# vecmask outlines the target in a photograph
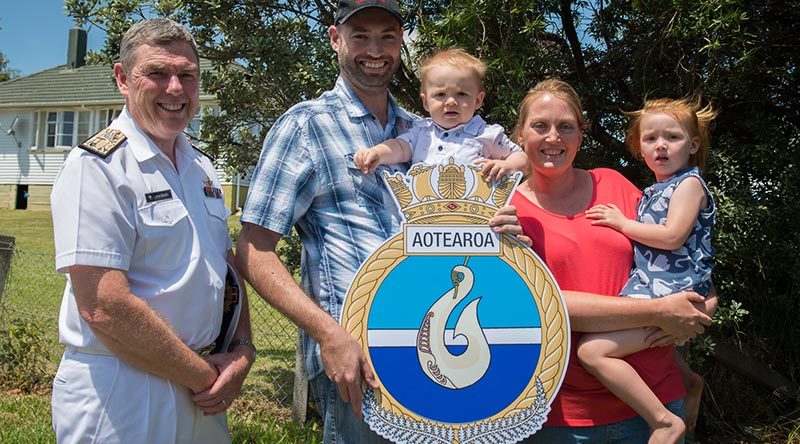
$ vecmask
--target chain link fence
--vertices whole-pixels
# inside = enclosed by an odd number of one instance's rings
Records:
[[[0,240],[0,291],[0,313],[0,329],[14,319],[37,324],[46,333],[47,367],[51,377],[55,374],[64,346],[58,343],[58,314],[65,283],[65,276],[55,271],[53,254],[32,253],[16,249],[12,242]],[[252,289],[248,288],[251,320],[255,345],[258,351],[256,360],[245,382],[242,394],[234,405],[234,410],[257,409],[268,412],[277,417],[288,418],[291,412],[295,375],[297,339],[297,328],[260,298]],[[301,408],[306,407],[304,398],[302,404]],[[10,259],[10,264],[2,265]]]

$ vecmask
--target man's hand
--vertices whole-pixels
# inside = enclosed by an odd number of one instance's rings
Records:
[[[515,206],[507,205],[498,210],[498,212],[490,219],[489,224],[497,233],[506,233],[515,237],[529,247],[532,246],[532,241],[528,236],[524,235],[517,216]]]
[[[220,413],[228,409],[239,394],[245,378],[255,358],[249,348],[239,346],[230,353],[221,353],[209,355],[206,360],[217,368],[219,372],[218,378],[210,388],[196,394],[192,398],[198,408],[203,411],[206,416]]]
[[[616,205],[610,203],[606,205],[602,204],[594,206],[585,212],[586,216],[591,219],[595,219],[590,223],[593,225],[607,226],[616,230],[617,231],[622,232],[623,227],[629,220],[619,209]]]
[[[652,333],[647,339],[648,345],[661,344],[666,341],[665,336],[670,336],[675,340],[684,340],[693,338],[704,332],[706,326],[710,325],[712,320],[710,316],[699,310],[695,304],[702,304],[706,299],[697,293],[684,291],[665,296],[651,302],[659,304],[660,321],[657,326],[661,330]]]
[[[320,344],[323,364],[327,377],[337,385],[342,400],[346,403],[350,403],[356,416],[362,419],[361,404],[363,399],[361,384],[362,378],[373,389],[378,389],[378,382],[363,353],[357,341],[340,327],[337,332],[329,336]]]
[[[380,156],[375,149],[366,149],[362,148],[357,151],[354,156],[354,162],[359,169],[365,174],[374,172],[380,163]]]

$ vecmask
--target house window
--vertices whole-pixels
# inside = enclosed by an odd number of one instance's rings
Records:
[[[201,134],[201,116],[208,114],[215,116],[219,114],[219,107],[206,105],[198,108],[198,110],[194,117],[187,127],[184,132],[190,142],[195,143],[200,142]]]
[[[95,132],[108,126],[122,111],[118,109],[103,109],[101,110],[61,110],[40,112],[35,115],[34,122],[36,137],[36,146],[42,148],[71,148],[87,139]]]
[[[184,132],[188,139],[192,142],[196,142],[200,140],[200,123],[202,112],[201,113],[202,108],[198,106],[198,110],[192,120],[187,127]]]
[[[44,147],[55,147],[56,134],[57,124],[57,120],[58,112],[47,112],[46,137]]]
[[[68,147],[72,147],[89,137],[90,133],[90,111],[77,111],[66,110],[62,111],[49,111],[45,113],[44,123],[43,127],[44,131],[39,136],[39,141],[38,146],[45,148]]]
[[[91,134],[90,131],[90,112],[86,111],[78,112],[78,118],[76,132],[77,136],[75,142],[80,143],[88,139]]]
[[[100,130],[108,127],[115,118],[118,117],[121,112],[121,109],[103,109],[98,112],[98,120],[96,130]]]
[[[65,111],[61,113],[61,118],[58,125],[57,138],[57,142],[59,146],[74,146],[73,140],[74,138],[74,127],[75,111]]]

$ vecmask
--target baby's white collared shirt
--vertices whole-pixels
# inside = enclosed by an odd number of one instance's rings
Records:
[[[412,148],[412,163],[439,164],[447,164],[452,157],[455,163],[470,164],[481,158],[494,159],[505,159],[509,154],[522,150],[506,136],[502,126],[495,124],[489,125],[480,116],[475,115],[468,122],[450,129],[443,129],[429,118],[418,120],[409,131],[399,136],[398,139],[406,141]]]

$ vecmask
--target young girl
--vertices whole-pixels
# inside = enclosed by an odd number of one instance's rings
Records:
[[[504,174],[523,170],[527,164],[527,158],[520,148],[507,137],[500,125],[489,125],[475,112],[481,107],[485,94],[481,85],[487,68],[480,60],[459,49],[449,49],[438,52],[421,66],[421,101],[431,117],[417,121],[409,131],[395,139],[390,139],[371,148],[357,150],[353,160],[365,174],[374,171],[378,165],[406,162],[433,164],[446,164],[451,157],[458,163],[467,164],[478,163],[483,165],[481,173],[489,179],[496,180]]]
[[[700,174],[706,155],[710,138],[708,124],[717,115],[709,105],[701,109],[699,101],[658,99],[645,102],[644,108],[631,114],[633,118],[628,130],[627,142],[633,155],[643,159],[656,176],[657,183],[645,189],[638,207],[637,220],[629,220],[612,204],[595,206],[586,212],[587,217],[594,219],[593,224],[611,227],[635,241],[634,266],[629,280],[620,293],[626,297],[655,298],[681,291],[693,291],[707,297],[711,289],[711,273],[714,250],[711,243],[716,214],[714,200]],[[682,420],[664,407],[623,357],[648,347],[645,342],[648,332],[642,329],[583,335],[576,351],[583,366],[646,420],[652,431],[649,443],[670,443],[679,441],[686,428]],[[683,379],[687,386],[687,423],[691,429],[696,421],[702,385],[702,379],[690,370],[682,359],[678,357]]]

